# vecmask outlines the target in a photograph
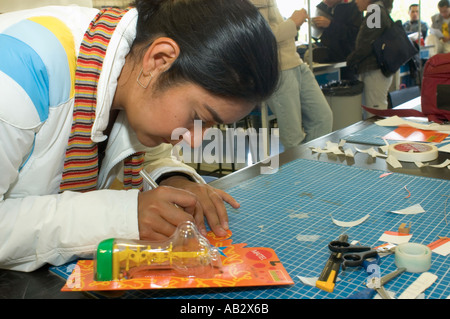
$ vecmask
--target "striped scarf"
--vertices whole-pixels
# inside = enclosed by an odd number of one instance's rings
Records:
[[[95,112],[97,100],[97,86],[108,44],[119,21],[128,10],[108,8],[100,11],[92,21],[84,36],[80,48],[75,76],[75,91],[73,117],[73,121],[64,163],[60,192],[67,190],[85,192],[97,189],[98,172],[99,168],[98,145],[91,140],[91,131],[95,118]],[[142,189],[142,179],[139,174],[143,164],[144,154],[138,153],[125,160],[124,177],[124,189],[136,188]]]

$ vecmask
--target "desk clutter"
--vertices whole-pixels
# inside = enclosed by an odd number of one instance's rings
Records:
[[[450,296],[449,250],[447,210],[447,202],[450,195],[449,181],[424,177],[366,169],[339,164],[301,159],[282,165],[276,174],[260,175],[226,190],[242,205],[239,209],[228,208],[230,222],[234,242],[245,242],[250,247],[271,247],[292,279],[294,284],[283,286],[241,288],[219,288],[131,290],[125,291],[121,298],[184,298],[271,299],[275,298],[316,299],[336,299],[349,298],[368,287],[369,274],[367,266],[341,267],[334,286],[331,292],[318,288],[315,284],[330,256],[329,244],[345,234],[351,244],[378,250],[377,275],[378,281],[391,298],[415,298],[444,299]],[[428,247],[430,260],[425,272],[413,272],[399,269],[409,267],[396,261],[395,248],[405,243]],[[417,250],[405,250],[410,255],[417,254]],[[389,274],[394,274],[390,280],[382,279]]]
[[[360,131],[351,134],[344,138],[338,143],[327,142],[326,147],[311,147],[313,152],[322,153],[330,153],[352,157],[358,152],[367,154],[373,157],[381,157],[386,159],[386,162],[395,168],[402,168],[402,162],[410,162],[415,163],[418,168],[426,166],[441,168],[450,167],[450,159],[438,164],[430,164],[429,162],[437,159],[439,151],[449,152],[450,141],[449,137],[450,129],[450,125],[426,124],[408,121],[395,116],[390,118],[379,121]],[[367,144],[370,146],[364,148],[352,147],[347,142]]]

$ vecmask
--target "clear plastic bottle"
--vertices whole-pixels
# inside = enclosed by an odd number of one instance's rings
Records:
[[[190,222],[186,222],[179,225],[176,231],[166,242],[154,242],[141,240],[119,239],[113,238],[102,241],[98,246],[95,258],[95,280],[102,281],[118,280],[154,276],[179,276],[211,278],[220,271],[222,265],[220,255],[217,247],[213,247],[204,236],[202,236],[194,224]]]

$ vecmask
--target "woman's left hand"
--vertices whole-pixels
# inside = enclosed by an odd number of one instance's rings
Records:
[[[195,194],[198,199],[197,206],[194,213],[194,218],[199,231],[204,235],[206,235],[206,229],[204,221],[205,216],[212,231],[219,237],[226,236],[229,228],[227,211],[225,206],[224,201],[231,205],[234,208],[239,208],[240,204],[229,194],[222,190],[214,188],[210,185],[193,182],[182,176],[173,176],[162,181],[159,185],[166,185],[187,190]]]

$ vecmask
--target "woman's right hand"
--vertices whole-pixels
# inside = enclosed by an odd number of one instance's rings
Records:
[[[184,190],[166,186],[161,186],[155,189],[139,193],[138,198],[138,222],[140,237],[141,240],[160,241],[165,240],[173,234],[180,223],[187,221],[194,222],[194,213],[197,202],[197,197],[193,193]]]

